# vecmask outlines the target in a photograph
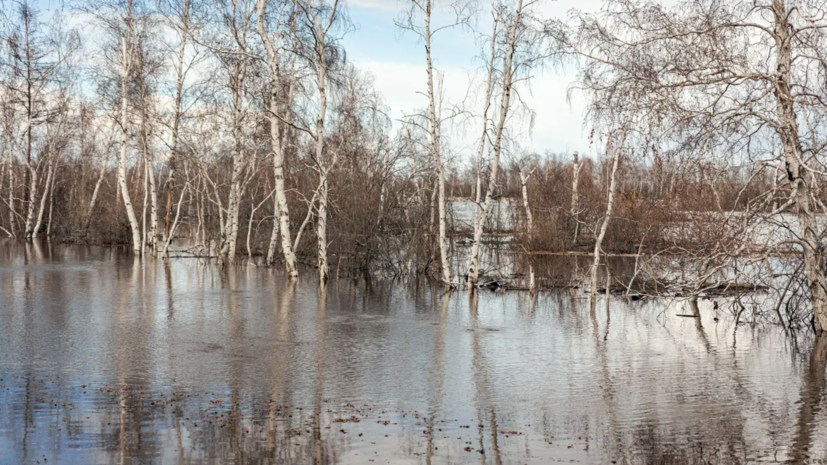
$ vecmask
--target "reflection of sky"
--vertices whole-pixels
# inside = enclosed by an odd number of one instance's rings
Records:
[[[114,462],[122,455],[138,457],[148,453],[158,464],[176,460],[179,430],[186,459],[231,459],[238,449],[255,458],[269,440],[237,439],[245,427],[260,438],[268,428],[267,398],[292,407],[275,415],[282,446],[310,458],[312,436],[281,436],[289,429],[310,429],[314,397],[321,392],[324,448],[341,463],[361,462],[367,452],[390,461],[424,462],[426,418],[436,408],[435,463],[478,461],[462,449],[479,445],[478,422],[483,424],[482,444],[490,451],[494,444],[490,429],[521,432],[518,436],[499,434],[497,448],[507,463],[543,463],[550,458],[572,458],[592,463],[627,458],[629,463],[654,463],[671,454],[677,464],[699,457],[718,463],[736,463],[776,455],[782,461],[799,430],[817,439],[826,422],[817,407],[812,424],[799,425],[802,385],[808,381],[806,340],[799,357],[776,328],[733,326],[729,313],[701,300],[701,321],[673,316],[691,312],[682,302],[667,308],[659,301],[632,304],[612,299],[610,319],[600,303],[593,321],[581,294],[553,293],[541,295],[532,309],[525,293],[480,294],[476,313],[463,292],[454,293],[445,307],[442,290],[419,285],[378,281],[369,288],[346,280],[330,283],[325,313],[320,319],[313,279],[302,279],[292,293],[277,270],[241,266],[224,275],[208,264],[186,258],[173,261],[168,271],[162,262],[135,263],[116,249],[1,244],[0,249],[0,431],[0,450],[11,451],[0,463],[29,463],[45,454],[51,463]],[[226,428],[218,426],[232,411],[232,398],[245,416]],[[366,414],[359,423],[332,423],[335,418]],[[820,458],[826,454],[824,444],[817,441],[810,450]],[[381,418],[397,423],[384,427]]]

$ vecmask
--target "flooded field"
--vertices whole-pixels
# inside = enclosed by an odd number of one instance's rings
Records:
[[[241,266],[222,273],[211,263],[195,259],[137,261],[120,249],[0,242],[0,464],[142,463],[489,464],[571,463],[665,464],[820,463],[827,461],[827,419],[822,409],[827,341],[787,336],[781,327],[767,324],[736,324],[724,301],[700,300],[700,319],[682,300],[629,300],[619,297],[598,303],[593,312],[582,290],[542,293],[532,302],[525,292],[481,293],[477,299],[419,282],[333,280],[322,293],[310,276],[290,285],[278,269]]]

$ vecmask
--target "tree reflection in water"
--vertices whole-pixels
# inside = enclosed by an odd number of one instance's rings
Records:
[[[371,285],[335,280],[321,291],[314,282],[290,282],[277,270],[242,267],[220,271],[205,262],[135,260],[112,249],[0,243],[0,447],[2,464],[28,463],[48,457],[48,463],[369,463],[545,463],[552,460],[629,464],[676,463],[812,462],[825,459],[823,400],[827,343],[799,331],[794,345],[782,328],[771,325],[736,325],[726,312],[714,312],[711,301],[632,301],[600,295],[594,306],[577,290],[543,293],[530,300],[522,293],[446,293],[423,282],[374,281]]]

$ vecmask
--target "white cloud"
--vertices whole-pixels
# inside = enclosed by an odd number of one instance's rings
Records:
[[[375,9],[387,11],[399,11],[399,6],[397,0],[349,0],[348,2],[349,6],[352,6],[360,8]]]
[[[583,126],[584,102],[575,95],[571,102],[567,102],[567,89],[572,76],[547,74],[535,77],[530,88],[521,88],[520,97],[535,113],[533,131],[529,136],[528,121],[512,121],[522,135],[521,145],[528,149],[542,153],[546,151],[569,153],[573,151],[588,152],[588,138]],[[427,106],[427,98],[421,93],[425,90],[427,77],[424,65],[416,65],[383,61],[357,63],[360,68],[370,71],[375,79],[375,86],[382,95],[390,108],[395,128],[401,127],[398,120]],[[445,98],[449,103],[461,103],[469,92],[469,84],[472,77],[464,69],[444,68]],[[466,126],[464,132],[451,134],[454,148],[459,151],[475,146],[477,137],[481,129],[478,123]],[[479,112],[479,105],[468,99],[473,111]]]

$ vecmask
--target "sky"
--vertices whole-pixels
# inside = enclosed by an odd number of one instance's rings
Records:
[[[413,33],[401,30],[394,22],[399,16],[406,0],[345,0],[349,17],[354,27],[341,39],[349,61],[373,76],[375,87],[384,99],[396,130],[401,126],[400,119],[427,106],[425,93],[427,80],[424,46]],[[526,117],[511,123],[519,133],[520,144],[527,152],[569,154],[576,150],[585,155],[593,152],[588,142],[588,130],[584,125],[584,100],[578,95],[569,96],[568,88],[575,77],[574,67],[537,70],[528,84],[519,87],[519,97],[534,114],[533,125]],[[442,31],[433,40],[434,67],[444,75],[445,99],[450,105],[465,102],[478,115],[482,103],[473,99],[474,92],[484,85],[482,47],[478,39],[479,33],[467,29],[455,28]],[[602,0],[538,0],[533,10],[544,18],[564,18],[572,8],[590,12],[599,10]],[[478,122],[469,122],[458,128],[449,129],[447,135],[460,159],[472,159],[481,128]],[[476,18],[476,29],[488,34],[491,21],[489,0],[479,0],[483,8]],[[37,9],[47,17],[53,10],[67,7],[65,0],[32,0]],[[451,18],[445,9],[434,11],[434,26],[449,23]]]
[[[343,41],[350,61],[373,75],[376,87],[390,108],[395,127],[400,126],[396,120],[426,105],[428,99],[421,93],[426,89],[425,51],[424,46],[413,33],[401,31],[394,23],[402,8],[398,0],[348,0],[349,17],[356,27]],[[575,70],[570,66],[565,69],[550,69],[536,72],[528,87],[524,86],[520,89],[521,98],[535,114],[533,127],[524,119],[521,123],[521,145],[527,150],[542,153],[549,151],[568,155],[575,151],[589,153],[588,132],[583,123],[585,105],[583,99],[575,95],[569,101],[567,89],[575,77]],[[480,85],[479,73],[483,63],[480,56],[483,52],[474,32],[456,29],[443,32],[436,36],[432,48],[435,58],[434,67],[445,73],[446,100],[453,103],[461,102],[469,92]],[[564,18],[570,10],[595,11],[600,8],[601,0],[541,0],[536,9],[546,18]],[[470,134],[452,134],[457,150],[466,151],[471,139]],[[487,10],[480,13],[478,29],[488,32],[490,5]],[[465,132],[479,134],[476,130],[469,128]],[[472,83],[476,73],[477,85]],[[480,109],[479,103],[473,108]]]

